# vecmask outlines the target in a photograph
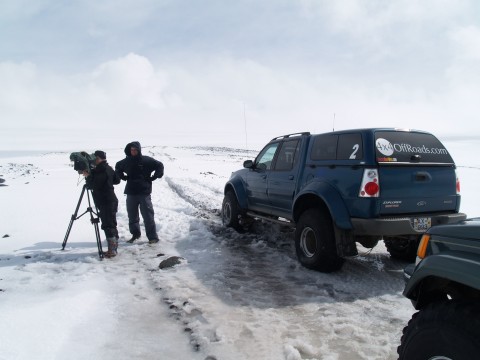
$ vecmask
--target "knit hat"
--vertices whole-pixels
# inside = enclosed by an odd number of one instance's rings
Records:
[[[106,153],[104,151],[98,150],[94,153],[95,156],[101,158],[99,159],[105,160],[106,158]]]

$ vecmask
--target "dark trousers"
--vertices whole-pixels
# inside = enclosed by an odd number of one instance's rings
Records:
[[[117,225],[116,215],[118,210],[118,200],[114,199],[116,200],[105,203],[96,202],[96,206],[98,211],[98,215],[101,221],[101,228],[104,232],[106,237],[109,238],[113,237],[118,238],[118,234]]]
[[[156,230],[156,226],[154,216],[154,211],[153,206],[150,195],[127,195],[126,202],[129,221],[129,229],[131,234],[140,236],[141,234],[140,226],[139,221],[140,221],[139,214],[139,207],[144,222],[146,234],[149,240],[158,239],[158,236]]]

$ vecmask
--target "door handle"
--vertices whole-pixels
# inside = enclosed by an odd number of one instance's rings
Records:
[[[431,175],[427,172],[420,171],[416,173],[415,174],[415,181],[422,182],[428,182],[432,180],[432,179]]]
[[[294,175],[291,175],[287,178],[290,180],[294,180]]]

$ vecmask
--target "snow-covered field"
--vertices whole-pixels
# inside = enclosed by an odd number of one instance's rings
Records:
[[[292,230],[269,224],[259,224],[252,233],[242,234],[223,228],[219,217],[224,185],[233,170],[240,168],[244,160],[254,158],[256,152],[228,148],[155,146],[143,148],[143,153],[162,161],[165,166],[165,177],[154,182],[153,199],[160,243],[150,246],[144,236],[133,244],[124,243],[129,237],[123,183],[115,188],[120,204],[118,219],[121,238],[118,257],[99,261],[94,231],[87,214],[74,222],[65,250],[60,250],[69,222],[79,198],[83,183],[71,166],[68,153],[51,153],[0,157],[0,196],[0,359],[290,359],[321,359],[325,360],[362,359],[396,359],[401,332],[413,312],[413,307],[401,294],[403,288],[402,271],[407,263],[391,260],[382,242],[371,251],[362,248],[360,255],[347,261],[339,273],[325,274],[305,269],[296,261]],[[479,215],[476,208],[480,198],[476,187],[480,166],[478,158],[471,158],[471,149],[478,147],[479,141],[444,142],[456,161],[462,184],[462,210],[471,217]],[[105,149],[111,166],[124,157],[123,148]],[[171,268],[159,269],[159,263],[172,256],[184,258],[180,264]],[[87,205],[85,197],[79,212],[85,212]]]

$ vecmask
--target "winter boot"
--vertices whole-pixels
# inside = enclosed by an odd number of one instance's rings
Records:
[[[115,254],[116,255],[117,255],[118,243],[118,238],[113,238],[112,243],[113,249],[112,249]]]
[[[128,243],[132,243],[136,240],[140,238],[140,234],[133,234],[131,239],[126,242]]]
[[[107,238],[108,251],[105,253],[104,254],[105,258],[112,258],[116,256],[116,244],[118,244],[118,243],[115,237],[111,237]]]

